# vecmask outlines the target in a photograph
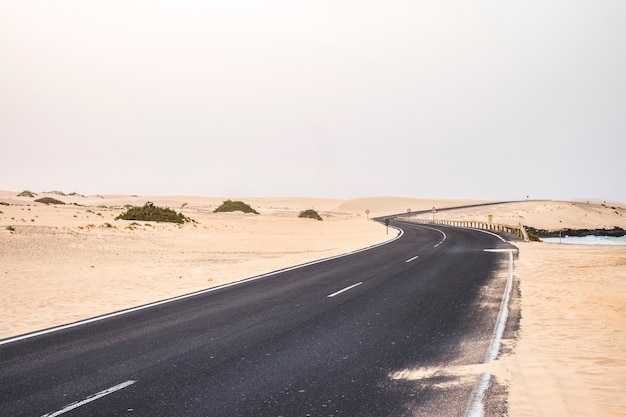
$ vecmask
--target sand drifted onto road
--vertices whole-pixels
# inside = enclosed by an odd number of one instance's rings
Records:
[[[218,214],[212,212],[225,199],[183,196],[86,196],[49,193],[17,198],[18,192],[0,190],[0,339],[176,296],[377,244],[395,237],[395,232],[367,219],[378,216],[479,202],[381,197],[348,200],[281,198],[242,198],[261,214],[226,213]],[[626,246],[593,246],[514,242],[521,249],[513,271],[521,293],[521,316],[519,337],[494,364],[499,382],[508,385],[509,416],[623,416],[626,404]],[[626,210],[622,205],[600,202],[528,202],[437,212],[438,219],[486,221],[488,214],[493,222],[556,230],[560,228],[626,228]],[[154,222],[115,220],[127,204],[142,205],[147,201],[176,210],[197,221],[180,226]],[[316,209],[324,221],[298,218],[299,212],[308,209]],[[33,201],[46,195],[64,201],[65,205],[47,205]]]

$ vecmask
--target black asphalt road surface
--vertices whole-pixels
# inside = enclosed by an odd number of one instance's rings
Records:
[[[398,239],[382,246],[256,279],[237,285],[51,333],[0,344],[0,416],[246,416],[354,416],[463,415],[476,381],[454,376],[454,372],[418,378],[394,378],[402,370],[444,369],[482,362],[491,341],[505,284],[501,277],[509,262],[507,253],[487,252],[483,249],[514,247],[492,235],[473,230],[390,222],[405,231]],[[389,229],[391,239],[398,231]]]

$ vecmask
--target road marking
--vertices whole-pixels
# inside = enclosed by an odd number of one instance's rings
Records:
[[[436,248],[439,246],[446,240],[447,236],[442,230],[436,228],[425,226],[418,226],[420,227],[436,231],[442,234],[443,236],[441,240],[435,245],[434,244],[434,248]]]
[[[501,236],[497,234],[486,230],[474,228],[470,228],[470,229],[478,231],[495,236],[496,237],[502,241],[505,242],[507,241]]]
[[[492,361],[498,356],[501,341],[508,316],[508,306],[513,280],[513,251],[509,249],[509,258],[508,275],[505,290],[500,309],[496,326],[494,330],[494,334],[487,354],[484,361],[486,364]]]
[[[420,256],[415,256],[405,261],[405,263],[411,262],[412,261],[418,258]]]
[[[387,241],[338,255],[309,262],[259,275],[225,284],[220,285],[191,293],[147,304],[134,307],[71,323],[55,327],[0,340],[0,346],[6,344],[43,335],[107,319],[169,303],[220,290],[229,287],[235,286],[290,271],[348,256],[383,246],[401,238],[405,232],[402,229],[393,227],[399,232],[397,236]]]
[[[40,417],[55,417],[75,409],[90,402],[94,401],[108,395],[125,388],[133,384],[138,381],[132,380],[127,381],[97,393],[88,397],[81,401],[74,402],[55,412],[49,413]]]
[[[355,284],[354,284],[336,292],[331,294],[326,297],[331,298],[344,292],[349,290],[362,284],[364,282],[360,282]]]
[[[500,252],[509,251],[509,257],[508,276],[504,294],[493,337],[483,363],[490,363],[497,357],[499,350],[508,315],[508,306],[513,280],[513,250],[486,249],[485,251],[494,252]],[[465,413],[465,417],[483,417],[485,413],[484,402],[483,404],[484,395],[489,385],[491,373],[482,373],[478,379],[472,395],[472,399]]]
[[[473,392],[472,396],[472,400],[469,405],[464,416],[469,417],[484,417],[485,409],[483,401],[485,392],[489,385],[489,382],[491,377],[491,373],[482,373],[479,377],[476,385]]]

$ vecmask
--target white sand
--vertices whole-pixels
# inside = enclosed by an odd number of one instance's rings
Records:
[[[0,191],[0,216],[0,338],[53,326],[185,293],[369,246],[389,239],[384,226],[366,219],[375,216],[471,203],[463,201],[379,197],[350,200],[279,198],[258,198],[242,199],[262,214],[258,215],[237,213],[213,214],[213,210],[225,199],[181,196],[148,197],[110,196],[63,196],[45,193],[68,204],[49,206],[33,202],[33,197],[16,197],[17,192]],[[626,406],[626,246],[578,246],[538,243],[519,243],[520,255],[515,266],[515,277],[519,280],[521,293],[521,329],[512,354],[505,355],[489,367],[499,380],[509,386],[509,416],[619,416]],[[545,229],[626,227],[626,210],[621,204],[597,202],[524,202],[497,206],[437,212],[438,219],[485,221],[490,213],[494,223],[523,224]],[[180,211],[199,222],[182,226],[146,222],[114,221],[125,204],[141,205],[148,201]],[[297,218],[300,210],[317,209],[324,221]],[[418,376],[428,370],[416,370]]]

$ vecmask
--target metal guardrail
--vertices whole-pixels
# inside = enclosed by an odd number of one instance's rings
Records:
[[[456,220],[437,220],[417,219],[417,215],[430,213],[433,211],[426,209],[424,210],[418,210],[407,213],[392,214],[373,218],[374,221],[383,222],[387,225],[390,219],[395,219],[425,224],[438,224],[459,227],[473,228],[510,234],[519,237],[525,241],[529,241],[529,237],[527,231],[521,223],[517,226],[502,224],[496,224],[478,221],[464,220],[466,221]],[[552,201],[550,200],[530,200],[517,200],[492,202],[453,206],[437,207],[436,212],[448,211],[465,208],[478,207],[533,201]]]
[[[528,234],[523,225],[516,226],[504,224],[497,224],[485,222],[469,220],[446,220],[440,219],[432,220],[420,219],[409,216],[397,216],[398,220],[422,224],[426,224],[445,225],[455,227],[471,228],[491,231],[510,234],[518,237],[526,241],[529,240]]]
[[[454,210],[468,208],[481,207],[499,205],[513,203],[527,202],[532,201],[552,201],[550,200],[530,200],[516,200],[502,201],[481,203],[462,205],[453,205],[449,206],[437,207],[436,209],[438,213],[445,211],[449,211]],[[397,218],[401,216],[405,216],[407,215],[406,211],[401,213],[384,215],[382,216],[374,217],[372,220],[382,222],[386,219],[390,219]],[[411,216],[421,214],[430,213],[432,209],[422,209],[420,210],[412,210],[410,213]]]

